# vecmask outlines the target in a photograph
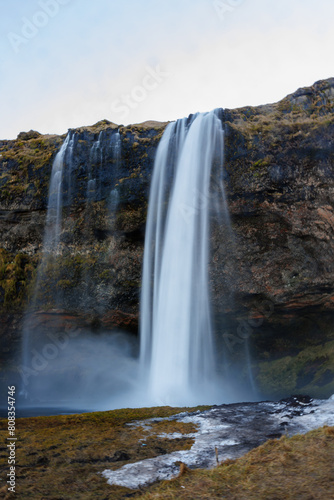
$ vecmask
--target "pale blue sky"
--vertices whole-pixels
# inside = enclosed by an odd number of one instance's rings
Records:
[[[14,138],[22,130],[34,129],[44,133],[65,133],[68,128],[91,124],[105,118],[116,123],[134,123],[152,119],[162,121],[176,119],[197,111],[206,111],[218,107],[232,107],[263,104],[276,101],[300,87],[310,85],[317,80],[334,76],[333,60],[334,32],[332,26],[334,18],[334,2],[328,0],[71,0],[0,0],[1,11],[0,28],[0,101],[1,108],[0,139]]]

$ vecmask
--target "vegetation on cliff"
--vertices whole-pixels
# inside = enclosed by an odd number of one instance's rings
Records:
[[[20,309],[26,305],[26,301],[25,300],[31,287],[32,281],[35,271],[36,262],[29,255],[20,253],[12,255],[2,248],[0,248],[0,307],[4,310]]]

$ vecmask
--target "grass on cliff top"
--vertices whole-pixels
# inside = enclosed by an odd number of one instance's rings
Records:
[[[142,131],[152,129],[158,130],[165,129],[169,122],[161,122],[153,120],[149,120],[144,122],[134,124],[128,127],[133,129],[142,130]]]
[[[16,139],[7,143],[0,147],[1,158],[3,162],[10,160],[15,160],[21,169],[25,169],[28,165],[32,165],[36,168],[43,166],[49,162],[59,147],[63,140],[63,136],[49,135],[39,135],[41,136],[25,140]]]
[[[0,182],[1,186],[0,197],[0,202],[4,204],[16,202],[17,203],[28,194],[36,199],[47,192],[49,178],[50,168],[47,173],[44,171],[40,172],[39,170],[52,164],[53,159],[63,140],[62,136],[40,135],[39,136],[27,139],[19,139],[12,141],[8,141],[0,146]]]
[[[230,125],[240,131],[251,139],[257,134],[270,138],[275,141],[288,134],[290,139],[296,138],[300,135],[307,136],[313,129],[318,130],[321,126],[323,131],[333,126],[334,122],[333,111],[333,99],[324,98],[315,93],[307,106],[300,105],[295,103],[291,96],[287,96],[277,103],[254,107],[248,106],[228,111],[231,117],[231,121]]]
[[[333,468],[334,446],[334,427],[325,427],[302,435],[297,435],[291,438],[284,436],[278,440],[271,440],[237,460],[227,460],[217,467],[209,471],[203,470],[189,470],[184,468],[177,479],[162,482],[150,487],[148,491],[139,497],[145,500],[202,500],[211,499],[242,500],[304,500],[327,499],[334,498],[334,481]]]
[[[124,499],[129,490],[108,485],[106,479],[99,474],[106,469],[116,469],[126,464],[182,449],[190,449],[193,443],[193,439],[186,437],[178,439],[168,439],[158,436],[163,433],[175,433],[187,434],[195,431],[195,425],[172,421],[154,422],[149,429],[140,425],[128,426],[130,422],[152,418],[168,417],[183,411],[203,410],[208,407],[190,408],[176,408],[164,407],[160,408],[127,409],[78,415],[25,418],[16,420],[16,435],[18,439],[16,449],[17,499],[79,499]],[[6,447],[8,434],[6,418],[0,421],[0,435],[1,439],[0,452],[0,498],[16,498],[8,494],[7,487],[4,482],[9,469],[8,462],[8,451]]]
[[[103,119],[92,125],[84,126],[79,127],[75,129],[72,129],[80,133],[87,131],[93,133],[98,133],[105,130],[112,129],[116,129],[120,126],[106,119]]]

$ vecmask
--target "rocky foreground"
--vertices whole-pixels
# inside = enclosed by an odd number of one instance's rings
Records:
[[[221,111],[225,134],[225,165],[224,178],[234,238],[230,238],[213,208],[211,220],[211,242],[212,256],[210,272],[217,350],[222,359],[227,356],[229,365],[241,367],[237,374],[241,380],[247,377],[244,360],[251,352],[253,377],[263,396],[276,398],[296,392],[307,393],[315,397],[329,397],[334,391],[334,264],[334,212],[333,205],[334,183],[334,78],[297,91],[276,104]],[[27,321],[36,328],[50,332],[72,327],[98,334],[118,329],[138,334],[139,300],[146,215],[150,182],[156,149],[166,124],[150,122],[124,127],[104,120],[91,127],[76,128],[72,170],[72,204],[63,208],[64,220],[61,238],[63,250],[55,265],[60,269],[55,280],[52,267],[38,296],[38,308],[30,308]],[[40,261],[52,162],[66,136],[46,136],[32,131],[20,134],[15,141],[0,141],[0,324],[1,364],[10,372],[12,381],[16,377],[25,311],[33,293],[37,265]],[[116,165],[114,157],[105,153],[102,165],[97,165],[90,152],[99,135],[107,146],[117,127],[122,139],[121,161]],[[100,191],[94,202],[87,206],[87,171],[98,171],[100,178]],[[212,179],[212,207],[219,187],[221,171],[214,168]],[[117,189],[119,199],[116,213],[111,214],[108,198],[112,189]],[[54,290],[61,291],[61,307],[55,300]]]

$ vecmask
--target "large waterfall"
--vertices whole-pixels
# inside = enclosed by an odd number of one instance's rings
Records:
[[[220,111],[198,114],[170,123],[166,128],[157,149],[151,183],[146,227],[140,308],[140,357],[134,358],[137,346],[119,332],[100,332],[98,339],[88,327],[75,339],[76,332],[66,331],[67,311],[83,310],[92,311],[97,319],[110,310],[114,304],[107,302],[108,296],[100,282],[113,259],[113,236],[120,199],[118,180],[122,174],[121,137],[117,130],[98,132],[83,150],[78,132],[70,131],[54,160],[51,176],[42,257],[38,270],[34,293],[24,330],[23,357],[24,375],[29,381],[22,390],[32,399],[36,393],[45,401],[67,401],[75,396],[85,402],[86,407],[97,401],[105,408],[165,404],[179,406],[216,403],[235,400],[228,363],[215,341],[211,308],[210,261],[211,220],[224,231],[224,241],[233,240],[224,188],[224,135]],[[108,223],[108,237],[111,244],[103,246],[98,265],[94,269],[94,228],[102,206]],[[80,210],[79,226],[74,241],[72,214]],[[53,331],[45,331],[42,312],[48,312]],[[99,302],[93,300],[97,286],[99,290]],[[77,258],[66,267],[62,261]],[[66,273],[73,268],[73,278]],[[101,389],[96,392],[95,380]]]
[[[147,378],[148,394],[157,403],[180,405],[208,402],[212,402],[216,372],[210,306],[210,293],[208,279],[209,255],[209,212],[212,207],[210,189],[211,172],[214,164],[222,168],[224,130],[216,111],[204,114],[200,114],[169,124],[159,144],[154,169],[151,187],[146,233],[141,302],[141,366]]]

